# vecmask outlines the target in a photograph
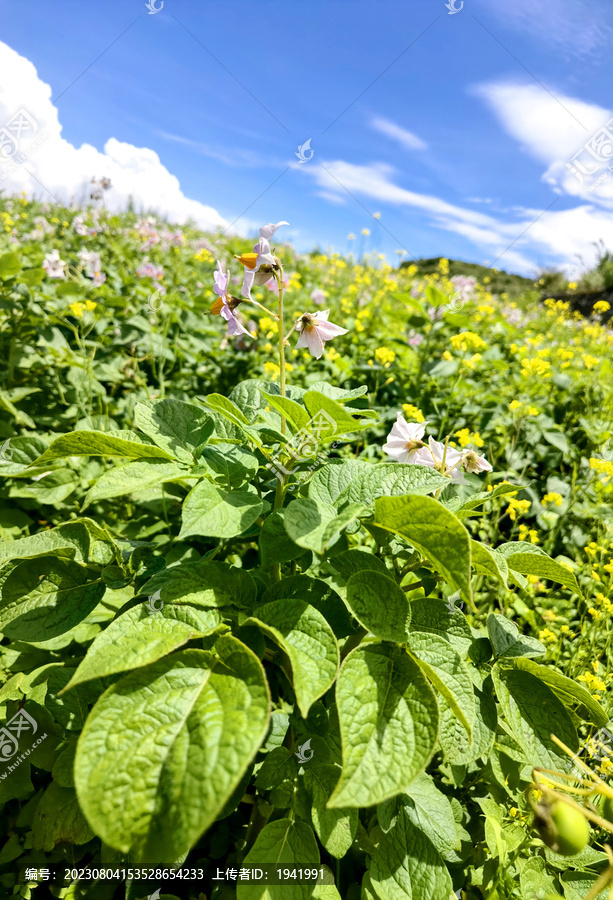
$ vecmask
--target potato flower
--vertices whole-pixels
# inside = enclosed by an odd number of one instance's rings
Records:
[[[306,347],[315,358],[320,358],[324,351],[324,343],[342,334],[346,334],[347,330],[328,322],[330,309],[313,313],[306,313],[301,316],[295,328],[300,332],[296,348]]]
[[[250,333],[242,324],[234,311],[242,301],[232,296],[227,293],[227,288],[229,283],[230,275],[229,271],[224,272],[221,262],[217,261],[217,270],[214,273],[214,291],[218,294],[218,298],[212,305],[210,309],[212,314],[219,315],[227,321],[228,325],[228,336],[236,336]]]
[[[254,283],[258,285],[265,285],[270,279],[271,275],[280,268],[279,260],[272,254],[269,241],[278,228],[290,224],[284,220],[275,224],[269,223],[259,229],[260,240],[254,247],[252,252],[242,254],[236,257],[245,268],[241,293],[243,297],[251,300],[251,289]]]
[[[387,455],[401,463],[414,463],[417,451],[425,446],[422,440],[427,422],[418,423],[414,422],[408,423],[400,412],[398,413],[396,422],[393,426],[386,442],[383,446],[383,450]]]

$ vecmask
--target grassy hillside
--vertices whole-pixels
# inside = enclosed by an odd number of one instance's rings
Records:
[[[515,297],[527,290],[534,288],[535,282],[531,279],[516,274],[508,273],[504,270],[494,269],[479,264],[449,259],[449,276],[462,275],[475,277],[478,281],[487,285],[489,290],[495,294],[507,293],[511,297]],[[415,262],[404,261],[401,268],[407,268],[411,266],[418,266],[415,274],[422,275],[433,274],[439,270],[441,257],[420,259]]]

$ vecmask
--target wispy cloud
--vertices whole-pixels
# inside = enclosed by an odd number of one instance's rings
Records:
[[[406,149],[413,150],[422,150],[427,149],[427,144],[419,137],[390,120],[380,117],[374,117],[370,123],[371,127],[375,130],[398,142],[402,146]]]
[[[557,265],[573,276],[581,268],[575,261],[580,254],[587,262],[594,257],[594,243],[601,237],[608,246],[613,246],[613,223],[608,212],[587,204],[567,210],[552,209],[548,211],[518,208],[516,218],[512,221],[458,206],[433,195],[422,194],[407,190],[393,181],[398,174],[393,167],[380,163],[362,166],[336,159],[306,170],[324,192],[342,194],[346,192],[396,206],[421,210],[434,226],[462,236],[471,242],[484,256],[481,261],[489,263],[498,258],[496,265],[534,275],[538,269],[546,265]],[[398,239],[403,235],[397,231]]]
[[[546,166],[542,179],[558,193],[580,198],[608,209],[613,208],[613,177],[608,177],[592,189],[593,181],[607,168],[604,164],[599,168],[589,153],[584,154],[590,162],[589,168],[596,169],[593,177],[585,177],[582,182],[567,166],[575,154],[612,118],[612,111],[557,91],[558,102],[536,85],[516,82],[497,82],[476,86],[472,91],[485,100],[509,135],[519,142],[524,151]],[[605,138],[600,151],[603,155],[610,154],[613,161],[613,140]],[[583,129],[576,119],[585,125]]]
[[[610,5],[598,0],[514,0],[510,3],[493,3],[489,0],[477,0],[483,9],[498,18],[506,31],[513,30],[529,34],[537,40],[564,52],[567,57],[588,56],[604,50],[609,51],[613,34],[612,24],[613,18]]]
[[[238,148],[231,148],[224,145],[212,145],[182,136],[162,131],[155,131],[159,137],[190,148],[200,155],[220,161],[229,166],[240,168],[262,168],[266,167],[279,168],[287,165],[290,160],[257,153],[250,149]]]

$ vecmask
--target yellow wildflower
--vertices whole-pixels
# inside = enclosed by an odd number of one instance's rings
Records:
[[[546,505],[554,502],[556,506],[561,506],[563,502],[563,496],[556,492],[547,492],[542,499],[542,504]]]
[[[608,311],[612,307],[606,300],[601,300],[596,302],[593,306],[593,311],[596,313],[603,313]]]
[[[382,365],[387,368],[392,364],[396,356],[394,351],[384,347],[381,347],[375,350],[375,358],[376,362]]]
[[[425,420],[422,411],[417,407],[413,405],[409,404],[402,404],[402,409],[408,421],[417,422],[422,422]]]

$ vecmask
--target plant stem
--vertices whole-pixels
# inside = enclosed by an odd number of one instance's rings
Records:
[[[280,390],[281,396],[286,397],[285,368],[285,353],[284,344],[285,340],[284,331],[283,304],[283,270],[281,266],[280,273],[275,272],[275,277],[277,282],[279,295],[278,312],[279,352],[280,386]],[[281,415],[281,433],[286,434],[286,421],[285,416]]]

